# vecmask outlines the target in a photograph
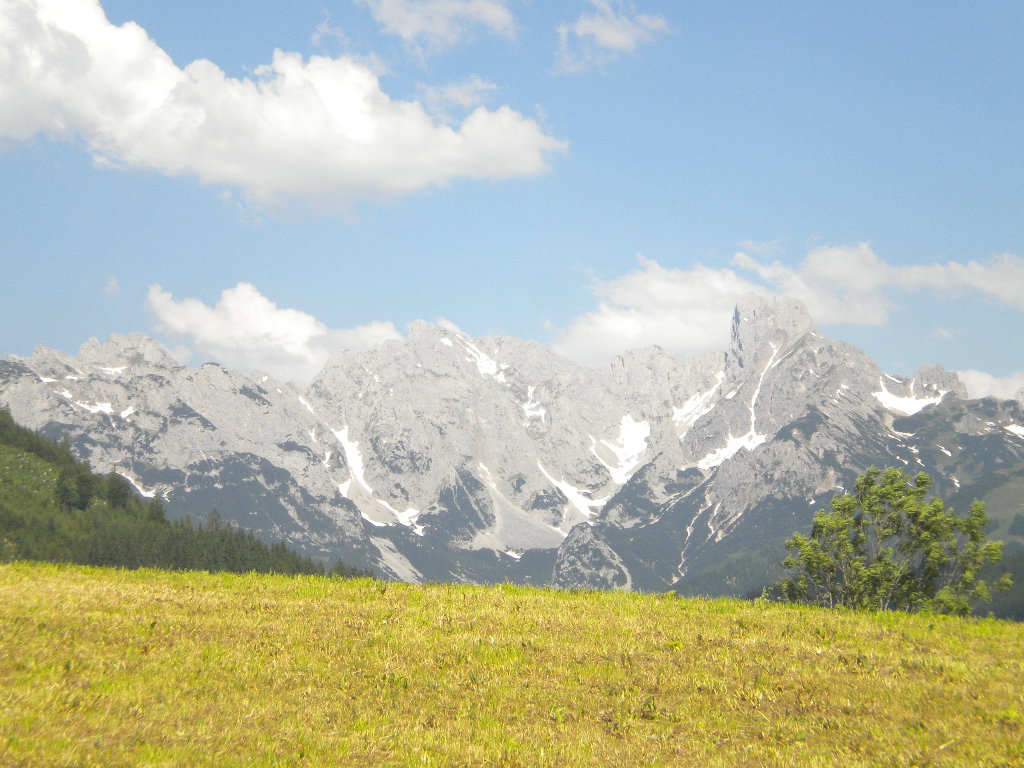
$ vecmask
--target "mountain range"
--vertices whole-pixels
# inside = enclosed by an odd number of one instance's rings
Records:
[[[161,495],[170,516],[204,518],[215,508],[222,519],[330,563],[336,559],[404,581],[512,582],[574,587],[746,594],[775,579],[787,536],[809,528],[813,515],[869,466],[896,466],[933,475],[936,493],[963,512],[974,498],[988,502],[992,535],[1007,542],[1008,552],[1024,549],[1024,405],[1019,400],[970,399],[958,376],[938,366],[923,367],[912,379],[887,374],[858,347],[827,338],[816,330],[804,306],[792,299],[748,296],[736,306],[728,350],[681,362],[655,347],[626,352],[605,369],[586,368],[557,355],[539,343],[511,338],[472,338],[453,327],[414,322],[407,337],[358,353],[340,353],[305,387],[208,363],[195,367],[179,364],[157,341],[140,334],[88,341],[76,356],[41,347],[29,357],[0,359],[0,402],[19,423],[68,444],[97,471],[121,473],[145,496]]]

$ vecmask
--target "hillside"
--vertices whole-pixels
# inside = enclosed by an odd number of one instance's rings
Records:
[[[325,573],[322,565],[287,549],[282,543],[271,546],[219,520],[219,516],[212,512],[204,525],[194,527],[188,519],[168,522],[160,497],[144,500],[121,475],[96,475],[83,463],[75,460],[66,444],[57,445],[14,423],[8,411],[0,409],[0,561],[22,559],[126,567],[145,567],[289,573]]]
[[[722,599],[706,600],[616,592],[577,592],[509,586],[416,585],[307,577],[123,571],[10,563],[0,567],[0,724],[2,765],[414,766],[775,765],[1019,765],[1024,759],[1024,626],[996,621],[885,614],[859,614]]]

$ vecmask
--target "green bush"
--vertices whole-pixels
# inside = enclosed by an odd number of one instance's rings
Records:
[[[775,585],[772,592],[789,600],[831,607],[841,606],[877,610],[925,611],[967,616],[976,603],[992,601],[992,590],[1006,590],[1012,584],[1008,574],[990,584],[979,576],[984,565],[1001,560],[1003,543],[985,540],[987,517],[983,503],[973,502],[967,515],[961,519],[939,499],[926,500],[932,481],[924,472],[912,478],[897,467],[881,471],[873,467],[857,480],[854,493],[834,497],[830,510],[817,513],[809,537],[798,533],[785,542],[790,554],[782,564],[792,575]]]

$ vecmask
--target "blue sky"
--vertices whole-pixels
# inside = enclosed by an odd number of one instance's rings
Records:
[[[531,337],[583,362],[599,365],[627,347],[658,343],[679,356],[725,347],[730,308],[744,291],[791,294],[807,302],[823,333],[861,345],[890,372],[908,375],[927,362],[966,372],[972,392],[1012,395],[1024,381],[1024,4],[939,2],[719,3],[499,0],[374,0],[231,4],[208,0],[0,0],[0,353],[29,354],[36,343],[72,351],[88,338],[135,331],[151,333],[193,363],[208,359],[302,380],[339,347],[359,348],[404,334],[413,319],[453,322],[468,334]]]

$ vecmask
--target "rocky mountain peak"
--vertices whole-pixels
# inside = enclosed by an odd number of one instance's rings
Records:
[[[177,363],[162,345],[142,333],[134,333],[127,335],[114,333],[103,343],[92,337],[80,347],[78,358],[79,362],[100,367],[118,368],[124,366],[137,367],[144,364],[159,367],[177,367]]]
[[[407,336],[359,352],[341,351],[302,392],[258,374],[245,375],[217,365],[179,366],[157,342],[137,334],[87,342],[76,356],[40,347],[30,359],[0,359],[0,401],[19,422],[68,441],[98,471],[120,473],[147,495],[161,494],[173,513],[201,519],[211,510],[265,538],[286,538],[308,554],[380,569],[398,579],[493,581],[664,590],[681,578],[694,589],[747,589],[780,556],[785,538],[809,524],[814,512],[866,466],[902,466],[940,473],[962,492],[1024,461],[1024,413],[1019,405],[968,400],[956,374],[928,365],[912,379],[887,375],[861,349],[815,334],[805,306],[793,300],[750,296],[740,302],[733,317],[732,349],[680,361],[657,347],[628,351],[602,370],[578,365],[536,342],[507,337],[473,338],[447,323],[413,322]]]
[[[779,296],[767,297],[754,294],[746,294],[738,301],[733,317],[730,349],[727,355],[728,368],[739,369],[749,367],[770,354],[772,346],[777,349],[815,329],[805,304],[795,299]]]
[[[72,355],[41,345],[34,347],[33,353],[29,358],[19,360],[27,365],[35,374],[44,378],[53,378],[58,379],[68,376],[84,375],[78,366],[76,358]],[[18,359],[12,357],[8,359]]]
[[[946,370],[940,363],[934,366],[926,365],[921,367],[914,376],[914,386],[915,392],[919,390],[923,393],[941,392],[946,393],[951,393],[959,399],[967,399],[968,395],[966,387],[955,372]]]
[[[467,339],[471,337],[453,324],[449,322],[442,320],[437,323],[432,323],[419,318],[408,324],[408,341],[435,341],[442,338],[454,338],[459,337]]]

